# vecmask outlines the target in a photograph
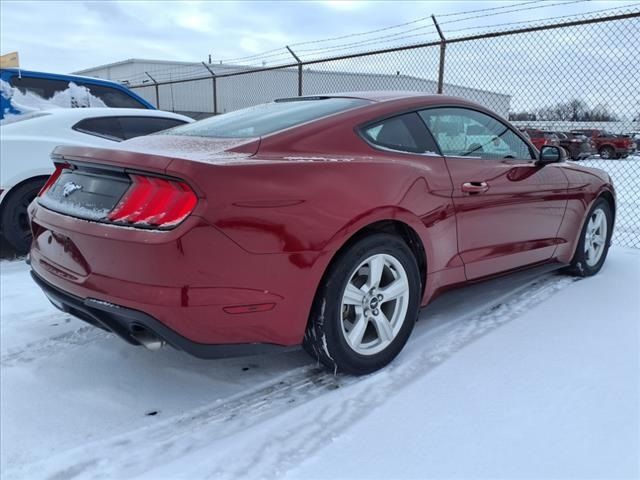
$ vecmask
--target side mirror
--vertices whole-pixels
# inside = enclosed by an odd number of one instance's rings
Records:
[[[547,165],[547,164],[564,162],[566,159],[566,153],[564,149],[558,146],[554,146],[544,145],[540,151],[539,158],[536,163],[536,165],[541,166]]]

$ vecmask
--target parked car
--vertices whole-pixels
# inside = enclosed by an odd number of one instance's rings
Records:
[[[577,129],[570,132],[572,133],[585,135],[594,141],[595,147],[601,158],[606,159],[625,158],[634,151],[635,146],[632,140],[628,137],[614,134],[605,130],[589,129]]]
[[[539,151],[543,146],[547,145],[554,146],[559,146],[560,144],[559,140],[555,133],[551,132],[546,132],[542,130],[536,129],[524,129],[528,136],[530,140]]]
[[[420,309],[445,289],[530,266],[547,269],[567,268],[570,273],[585,277],[597,273],[605,260],[614,223],[615,193],[607,173],[564,161],[564,149],[544,145],[540,152],[511,124],[479,105],[453,97],[392,92],[371,93],[290,98],[206,119],[164,133],[122,142],[117,149],[58,147],[52,155],[57,169],[29,209],[34,236],[30,257],[33,278],[57,307],[92,324],[111,330],[128,342],[154,349],[166,343],[202,358],[262,352],[300,345],[333,371],[363,374],[383,367],[401,351],[411,332]],[[472,125],[475,135],[503,141],[509,150],[497,153],[477,148],[477,139],[466,137]]]
[[[80,145],[106,148],[115,146],[125,140],[191,122],[190,118],[177,114],[155,110],[92,108],[77,109],[60,109],[37,112],[21,116],[19,121],[0,126],[2,138],[0,149],[2,160],[0,164],[0,219],[3,236],[18,253],[26,253],[32,240],[27,215],[27,206],[34,198],[54,169],[50,159],[51,152],[57,145]]]
[[[640,152],[640,132],[631,132],[627,135],[635,142],[636,147],[635,148],[636,152]]]
[[[569,132],[554,132],[559,141],[560,146],[565,149],[569,158],[576,161],[587,158],[595,153],[594,144],[592,140],[584,135],[578,134],[573,134]]]
[[[155,107],[126,87],[116,82],[83,76],[56,74],[11,68],[0,69],[0,77],[2,85],[0,92],[0,120],[4,119],[6,114],[17,115],[37,110],[48,109],[52,107],[101,107],[155,109]],[[17,90],[21,97],[18,101],[13,97]]]

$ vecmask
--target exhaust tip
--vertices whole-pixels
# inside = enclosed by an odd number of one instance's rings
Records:
[[[130,335],[143,346],[147,349],[151,351],[156,351],[163,347],[166,343],[165,341],[150,331],[146,328],[140,325],[132,325],[130,329]]]

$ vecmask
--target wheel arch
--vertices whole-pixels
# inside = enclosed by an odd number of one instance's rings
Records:
[[[594,202],[601,198],[607,201],[611,210],[612,215],[611,224],[611,231],[609,234],[609,241],[610,243],[613,236],[616,220],[616,212],[617,214],[615,195],[611,191],[607,189],[603,189],[598,195]]]
[[[421,279],[421,294],[424,294],[426,284],[427,268],[427,263],[428,259],[424,243],[414,227],[405,221],[394,218],[388,218],[374,220],[360,227],[349,235],[344,237],[339,247],[334,250],[330,258],[324,267],[320,281],[322,282],[330,268],[336,260],[342,253],[354,243],[358,241],[362,238],[373,233],[389,233],[397,236],[405,242],[416,258]]]
[[[611,191],[605,189],[596,197],[596,201],[600,198],[604,198],[608,202],[610,207],[612,211],[613,217],[612,221],[615,223],[616,213],[616,205],[615,198]]]
[[[576,253],[580,240],[581,235],[585,225],[588,220],[590,209],[601,199],[605,199],[611,208],[612,212],[612,223],[613,227],[609,235],[611,239],[613,232],[613,228],[615,228],[616,208],[615,196],[612,191],[606,187],[602,187],[597,193],[593,195],[592,199],[585,207],[583,218],[581,220],[571,247],[571,259],[573,259]]]

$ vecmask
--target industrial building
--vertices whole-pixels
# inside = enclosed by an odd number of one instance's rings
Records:
[[[437,81],[398,73],[392,74],[371,73],[367,71],[353,72],[341,65],[317,64],[317,68],[304,66],[301,86],[298,82],[298,67],[252,72],[246,66],[134,59],[119,62],[73,72],[82,75],[118,81],[133,88],[135,92],[161,109],[183,113],[198,118],[227,112],[279,98],[297,96],[300,86],[304,95],[313,95],[326,93],[371,90],[407,90],[435,94],[437,90]],[[504,116],[508,115],[511,97],[509,95],[456,85],[444,84],[444,93],[465,98],[483,105]]]

